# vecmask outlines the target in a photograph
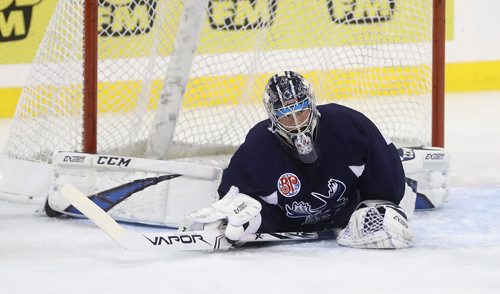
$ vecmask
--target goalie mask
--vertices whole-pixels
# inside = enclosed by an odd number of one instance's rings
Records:
[[[265,89],[264,100],[265,107],[271,122],[270,130],[277,135],[282,143],[293,151],[302,162],[307,163],[313,163],[318,157],[319,152],[315,143],[319,114],[316,108],[316,103],[314,94],[311,86],[308,81],[299,74],[291,71],[284,71],[286,72],[274,75],[268,82]]]

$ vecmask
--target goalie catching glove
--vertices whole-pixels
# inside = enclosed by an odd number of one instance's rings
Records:
[[[230,243],[239,245],[243,243],[239,242],[245,234],[251,234],[256,232],[260,226],[262,220],[260,212],[262,207],[259,201],[247,195],[240,193],[237,187],[233,186],[223,198],[207,207],[199,210],[185,217],[179,229],[181,231],[212,230],[218,230],[222,232]]]
[[[406,215],[401,208],[387,201],[368,200],[361,202],[351,216],[348,225],[341,231],[337,240],[339,245],[356,248],[379,249],[396,249],[407,248],[412,245],[412,234],[408,227]]]

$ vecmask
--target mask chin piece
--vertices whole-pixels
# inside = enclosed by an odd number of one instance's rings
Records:
[[[307,164],[312,163],[316,161],[318,157],[318,153],[317,149],[315,145],[312,141],[310,134],[306,133],[301,133],[296,136],[293,136],[292,141],[296,149],[298,157],[302,162]]]

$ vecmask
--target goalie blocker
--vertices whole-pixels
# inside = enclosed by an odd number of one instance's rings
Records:
[[[190,163],[108,155],[67,152],[58,152],[54,157],[49,192],[45,210],[49,216],[59,213],[80,217],[83,215],[65,199],[61,196],[60,188],[67,183],[74,185],[95,203],[115,219],[121,221],[171,227],[178,227],[184,216],[210,205],[219,199],[217,192],[223,170],[214,167]],[[407,185],[404,198],[399,204],[410,218],[415,209],[429,209],[441,206],[446,200],[448,191],[447,180],[449,161],[449,154],[442,148],[404,147],[399,150],[406,176]]]

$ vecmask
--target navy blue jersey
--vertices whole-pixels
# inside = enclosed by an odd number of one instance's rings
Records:
[[[258,232],[297,231],[309,231],[336,227],[341,228],[346,225],[350,216],[360,201],[371,199],[388,200],[397,204],[403,198],[405,178],[400,158],[394,145],[386,140],[374,124],[361,113],[349,108],[334,103],[317,106],[321,115],[316,139],[319,149],[319,157],[314,163],[308,164],[303,163],[281,145],[278,137],[269,130],[270,121],[266,120],[259,123],[250,130],[244,142],[233,156],[228,167],[224,171],[219,191],[220,196],[224,196],[232,185],[237,186],[241,192],[261,201],[263,207],[261,214],[263,220]]]

